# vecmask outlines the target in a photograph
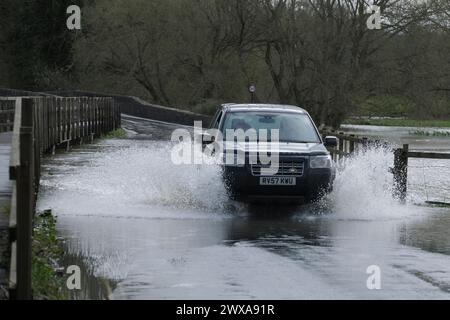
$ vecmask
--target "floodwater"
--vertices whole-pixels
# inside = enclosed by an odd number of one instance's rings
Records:
[[[130,139],[103,140],[94,144],[78,147],[69,153],[60,153],[46,160],[38,209],[52,209],[57,216],[59,233],[64,239],[69,262],[83,264],[83,287],[95,287],[95,283],[110,282],[107,292],[85,294],[90,298],[137,299],[450,299],[450,209],[426,207],[423,202],[432,197],[443,200],[449,195],[450,163],[438,162],[426,176],[428,186],[436,186],[435,190],[422,187],[421,163],[412,163],[411,174],[412,186],[407,204],[401,204],[392,198],[392,175],[387,171],[393,160],[391,152],[377,149],[361,153],[350,159],[340,168],[333,193],[320,204],[307,206],[250,206],[228,200],[218,167],[205,165],[176,166],[170,160],[171,145],[167,140],[175,126],[125,116],[123,124],[130,134]],[[372,289],[367,271],[371,266],[380,271],[380,289]],[[437,149],[450,151],[450,145],[436,138],[428,138]]]

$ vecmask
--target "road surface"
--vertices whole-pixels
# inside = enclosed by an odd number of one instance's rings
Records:
[[[412,200],[406,205],[399,204],[389,196],[392,177],[386,170],[392,163],[392,154],[373,149],[351,160],[339,173],[334,193],[322,203],[312,206],[283,207],[249,206],[228,200],[217,167],[195,165],[175,166],[170,160],[171,145],[168,140],[175,126],[124,116],[124,126],[131,136],[127,139],[106,140],[77,148],[69,153],[60,153],[44,161],[43,188],[37,205],[41,209],[51,208],[58,217],[58,231],[66,240],[67,254],[72,260],[83,264],[92,279],[109,279],[114,284],[111,298],[119,299],[450,299],[450,210],[445,208],[430,208],[415,204]],[[380,271],[380,290],[373,289],[373,275],[371,267]],[[438,177],[450,182],[450,172],[440,172]],[[418,199],[423,197],[419,190],[412,196]]]

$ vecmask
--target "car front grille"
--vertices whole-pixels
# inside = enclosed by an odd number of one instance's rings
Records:
[[[305,163],[304,160],[299,161],[298,160],[294,161],[280,161],[278,171],[276,174],[278,176],[292,176],[299,177],[303,176],[304,172]],[[257,164],[252,164],[251,167],[251,171],[253,176],[261,176],[261,169],[264,168],[268,168],[271,166],[267,165]]]

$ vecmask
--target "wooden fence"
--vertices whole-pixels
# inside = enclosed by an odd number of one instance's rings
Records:
[[[203,121],[204,127],[208,125],[212,117],[212,116],[192,112],[178,108],[156,105],[145,101],[137,97],[101,93],[85,91],[56,91],[51,93],[63,97],[67,96],[71,97],[82,96],[94,96],[99,97],[106,96],[114,98],[114,103],[118,105],[121,113],[132,116],[155,120],[179,124],[191,126],[194,124],[194,121]]]
[[[10,178],[13,182],[13,189],[11,202],[10,225],[11,258],[10,273],[10,299],[31,299],[31,258],[33,219],[37,194],[39,189],[41,157],[43,153],[52,152],[58,145],[67,146],[72,142],[81,142],[85,139],[92,139],[120,127],[120,113],[111,98],[23,98],[15,98],[15,111],[10,163]]]
[[[338,138],[338,146],[335,148],[327,148],[335,161],[340,160],[353,154],[355,151],[366,148],[370,146],[387,146],[389,143],[379,140],[375,139],[370,139],[367,137],[359,137],[353,134],[347,134],[343,132],[337,132],[339,131],[325,129],[321,131],[322,137],[330,136],[334,136]]]
[[[408,159],[411,158],[434,159],[450,159],[450,153],[415,152],[409,151],[409,145],[406,144],[401,148],[394,149],[394,167],[388,169],[394,175],[394,197],[402,201],[406,201],[408,181]],[[337,161],[349,156],[359,149],[363,149],[372,146],[382,146],[389,147],[388,143],[383,141],[370,139],[366,137],[361,137],[351,134],[347,134],[333,130],[323,130],[321,132],[323,136],[334,136],[338,138],[339,142],[337,148],[327,148],[335,161]]]
[[[413,152],[409,150],[409,145],[405,144],[402,148],[394,149],[394,167],[391,172],[394,174],[394,179],[396,195],[400,200],[404,201],[407,195],[408,177],[408,159],[411,158],[434,159],[445,159],[450,160],[450,153],[443,153],[421,152]]]
[[[3,99],[5,100],[0,100],[0,133],[3,132],[12,131],[13,129],[14,115],[15,104],[15,100],[13,99]]]

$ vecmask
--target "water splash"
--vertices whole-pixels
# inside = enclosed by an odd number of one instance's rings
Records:
[[[393,197],[393,175],[389,172],[389,168],[393,166],[393,153],[390,148],[382,147],[373,147],[365,150],[361,150],[343,162],[338,171],[333,192],[329,195],[325,201],[337,218],[346,219],[360,219],[364,220],[385,219],[394,219],[404,217],[410,215],[415,211],[413,206],[405,205],[401,204],[398,200]]]
[[[44,180],[43,185],[59,192],[50,191],[41,204],[41,208],[52,208],[57,209],[58,214],[107,216],[165,218],[210,218],[214,215],[224,215],[248,212],[247,206],[229,200],[221,176],[220,167],[213,165],[174,165],[170,158],[172,145],[166,142],[132,141],[127,140],[121,145],[110,145],[106,150],[78,154],[78,160],[71,154],[68,162],[58,161],[52,170],[67,170]],[[393,177],[389,170],[393,163],[393,155],[392,150],[380,147],[358,152],[343,163],[338,171],[333,192],[318,206],[295,209],[302,213],[309,212],[312,216],[323,213],[339,219],[373,220],[378,219],[395,219],[418,213],[418,209],[411,205],[403,205],[392,197]],[[280,208],[281,213],[287,211]]]
[[[85,155],[90,162],[67,173],[57,175],[53,178],[46,179],[42,182],[46,187],[58,189],[58,194],[65,191],[71,195],[65,195],[65,202],[72,202],[78,206],[83,206],[84,210],[77,210],[98,215],[108,215],[111,211],[117,214],[118,208],[125,210],[132,208],[134,214],[139,209],[146,212],[138,216],[149,214],[148,206],[154,205],[166,208],[170,207],[193,212],[208,212],[223,213],[229,209],[229,202],[225,187],[222,182],[220,167],[213,165],[177,165],[173,164],[170,157],[172,145],[165,142],[146,142],[142,143],[133,142],[131,146]],[[44,199],[54,207],[58,205],[58,199]],[[62,204],[61,209],[64,213],[66,205]],[[60,163],[54,169],[60,167]],[[106,208],[101,211],[100,207]]]

